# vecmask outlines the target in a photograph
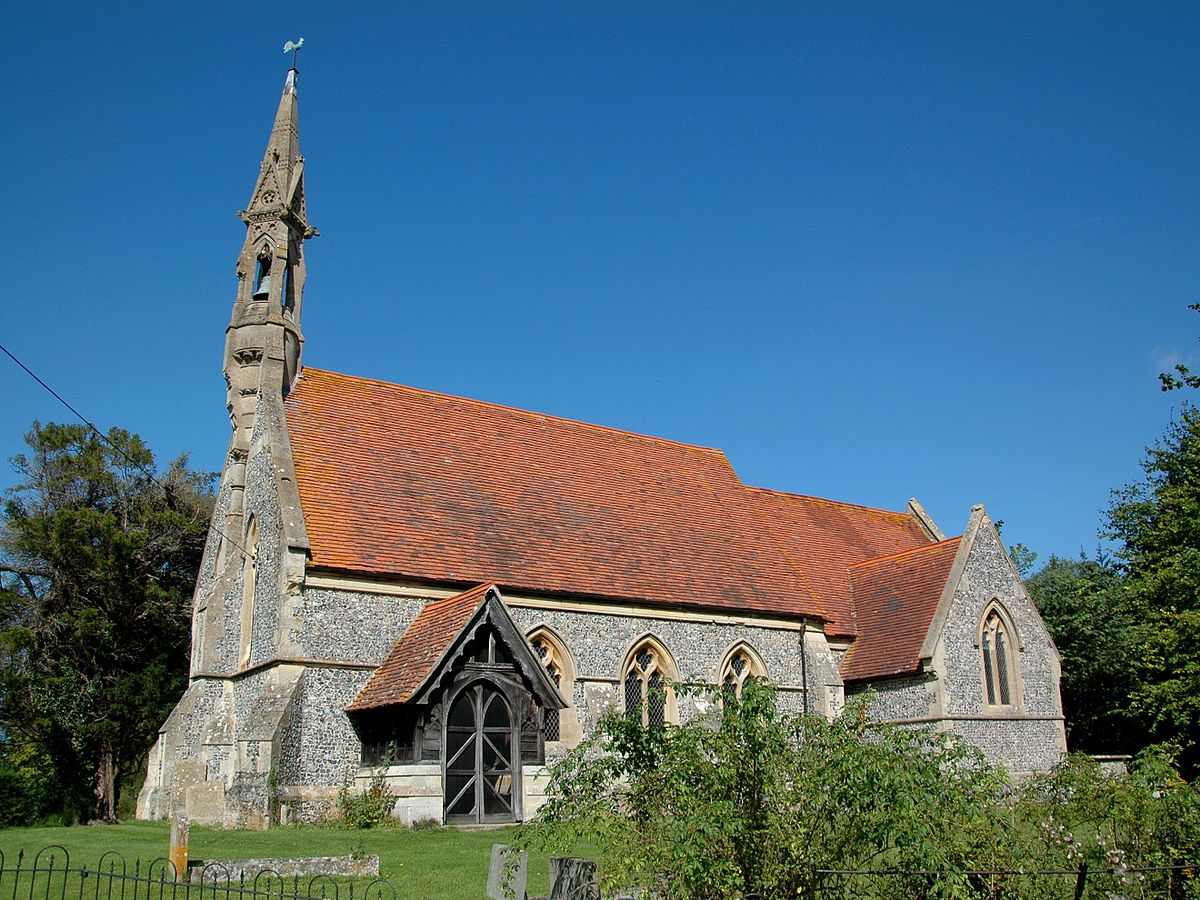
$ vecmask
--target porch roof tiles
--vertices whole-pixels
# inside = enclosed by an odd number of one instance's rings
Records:
[[[373,673],[355,700],[347,707],[347,711],[354,712],[408,702],[425,681],[469,621],[494,585],[482,584],[459,594],[427,604],[397,642],[384,662]]]

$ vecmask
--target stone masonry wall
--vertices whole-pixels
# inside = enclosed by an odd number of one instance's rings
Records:
[[[781,706],[792,711],[801,710],[800,632],[784,629],[700,623],[512,607],[509,612],[525,634],[542,625],[551,628],[568,647],[577,676],[571,699],[578,712],[585,733],[616,697],[621,664],[635,640],[652,633],[671,652],[683,680],[711,684],[730,645],[744,639],[762,658],[772,679],[781,685]],[[335,665],[307,665],[299,683],[291,717],[283,723],[274,777],[282,792],[289,795],[289,816],[309,820],[326,813],[337,788],[358,770],[361,746],[344,710],[370,677],[368,668],[340,668]],[[306,658],[379,665],[428,600],[309,588],[303,592],[299,615],[303,624],[299,641]],[[821,686],[837,676],[822,637],[815,648],[810,634],[808,657],[811,694],[818,695]],[[683,717],[703,712],[704,703],[680,702]]]
[[[743,640],[761,656],[769,676],[780,688],[780,706],[788,711],[799,711],[803,705],[800,641],[800,631],[744,625],[719,624],[519,607],[510,610],[518,627],[526,634],[541,626],[550,629],[562,640],[572,657],[576,678],[571,700],[577,711],[582,731],[587,734],[601,715],[620,700],[621,665],[634,643],[650,634],[659,641],[673,657],[681,681],[694,684],[714,684],[718,675],[717,669],[732,644]],[[822,637],[815,650],[810,639],[808,650],[808,675],[812,712],[825,712],[823,707],[815,698],[825,683],[841,683]],[[707,710],[704,700],[680,699],[679,714],[684,719]]]
[[[1028,773],[1048,770],[1061,759],[1065,746],[1062,721],[1013,718],[997,719],[954,720],[949,729],[982,750],[987,758],[1002,765],[1019,778]]]
[[[951,715],[984,714],[984,690],[978,632],[985,609],[993,599],[998,599],[1014,624],[1020,644],[1018,656],[1024,697],[1023,712],[1032,715],[1061,716],[1058,686],[1059,673],[1056,652],[1036,609],[1026,593],[993,529],[985,526],[980,529],[959,584],[955,592],[941,637],[945,671],[944,685],[946,712]]]
[[[278,630],[282,594],[284,553],[281,515],[270,452],[264,447],[253,455],[247,467],[245,503],[248,516],[253,513],[257,525],[259,546],[257,558],[250,661],[252,666],[273,658],[278,648]],[[240,625],[240,609],[233,632],[238,636],[226,644],[225,650],[233,649],[235,667],[241,644]],[[242,589],[240,581],[233,595],[240,602]]]
[[[1017,774],[1051,768],[1065,751],[1065,737],[1059,693],[1059,667],[1055,648],[993,528],[985,518],[977,531],[929,665],[936,677],[922,677],[875,683],[870,715],[882,721],[916,721],[954,732],[981,749],[988,758]],[[984,615],[993,602],[998,602],[1011,619],[1020,645],[1015,657],[1020,673],[1016,689],[1018,702],[1008,707],[988,706],[985,702],[979,630]]]
[[[1066,748],[1059,687],[1059,667],[1056,650],[1035,607],[1027,595],[995,531],[986,523],[980,528],[950,606],[933,666],[943,673],[943,700],[945,713],[954,722],[952,729],[980,747],[988,757],[1017,773],[1047,769],[1059,760]],[[998,600],[1016,628],[1019,647],[1016,657],[1019,667],[1018,702],[1010,710],[985,705],[979,630],[983,615],[992,600]]]
[[[280,759],[275,773],[280,785],[340,786],[359,769],[361,745],[344,710],[364,686],[371,673],[367,670],[355,670],[326,667],[308,667],[302,676],[295,714],[285,728],[280,741]]]
[[[193,671],[203,667],[207,661],[202,659],[207,631],[206,613],[220,575],[218,564],[223,542],[227,551],[233,549],[228,546],[228,541],[218,529],[223,527],[230,506],[232,490],[228,484],[223,480],[218,489],[211,521],[218,526],[209,529],[198,575],[194,598],[191,651],[191,666]]]
[[[872,696],[868,711],[871,718],[878,721],[897,721],[926,718],[937,715],[937,703],[936,684],[930,679],[923,677],[877,682],[868,686],[857,686],[852,693],[862,695],[869,690]]]
[[[294,614],[300,625],[296,645],[301,655],[307,659],[329,661],[330,665],[307,665],[298,686],[293,715],[283,725],[274,777],[287,798],[288,816],[294,820],[317,820],[329,813],[338,789],[353,778],[359,767],[361,746],[345,710],[369,679],[372,667],[380,665],[429,599],[403,597],[306,587]],[[339,667],[336,663],[355,664],[355,668]]]
[[[424,599],[321,589],[305,588],[298,615],[302,622],[298,643],[304,656],[311,659],[334,660],[375,665],[381,664],[402,634],[415,619],[428,600]]]

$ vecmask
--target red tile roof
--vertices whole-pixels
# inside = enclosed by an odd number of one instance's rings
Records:
[[[824,603],[829,618],[826,630],[829,635],[852,636],[862,630],[860,621],[856,631],[849,567],[872,558],[930,545],[930,538],[912,515],[752,487],[752,493],[779,547]]]
[[[790,565],[761,519],[758,505],[719,450],[687,445],[582,423],[306,367],[285,404],[299,490],[315,567],[427,581],[469,583],[492,581],[511,589],[692,606],[730,612],[746,611],[824,617],[824,608],[808,582]]]
[[[482,584],[460,594],[427,604],[402,636],[382,665],[376,669],[356,699],[347,707],[347,711],[358,711],[407,702],[423,683],[484,600],[492,584]]]
[[[920,667],[920,650],[951,572],[962,538],[956,537],[919,549],[861,563],[850,568],[859,634],[842,664],[843,679],[849,682],[918,672]]]

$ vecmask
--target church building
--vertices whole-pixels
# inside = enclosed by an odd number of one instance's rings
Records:
[[[335,806],[339,791],[383,773],[399,820],[468,823],[523,821],[545,800],[546,766],[578,743],[607,710],[626,710],[652,728],[705,713],[710,703],[673,685],[711,683],[736,692],[752,676],[771,679],[786,710],[836,717],[849,696],[873,688],[873,717],[955,732],[1016,774],[1048,768],[1066,751],[1057,653],[984,507],[964,511],[965,531],[948,539],[915,499],[893,512],[746,486],[721,451],[301,365],[306,240],[317,234],[307,219],[305,167],[299,144],[296,71],[290,69],[250,202],[240,215],[246,227],[224,357],[231,436],[194,600],[190,682],[151,751],[137,814],[154,819],[182,809],[193,822],[251,827],[322,818]]]

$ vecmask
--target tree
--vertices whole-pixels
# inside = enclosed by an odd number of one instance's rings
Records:
[[[1115,491],[1108,511],[1106,536],[1118,542],[1117,562],[1125,577],[1130,607],[1143,623],[1141,639],[1131,660],[1140,681],[1130,698],[1134,712],[1141,716],[1155,737],[1180,741],[1185,747],[1185,760],[1194,761],[1200,737],[1200,644],[1195,640],[1200,631],[1200,410],[1188,404],[1155,445],[1149,448],[1142,464],[1146,479]]]
[[[137,436],[114,427],[104,439],[84,425],[35,424],[25,438],[30,450],[11,461],[23,480],[9,492],[0,524],[0,726],[13,748],[51,761],[60,782],[60,805],[66,817],[115,821],[122,779],[133,771],[183,687],[189,646],[190,603],[212,504],[212,475],[190,471],[185,456],[174,461],[160,477],[155,475],[153,454]]]
[[[1174,366],[1174,373],[1159,373],[1159,378],[1162,392],[1185,388],[1200,388],[1200,375],[1193,374],[1187,365],[1180,363]],[[1200,303],[1189,304],[1189,309],[1200,312]]]
[[[1133,711],[1131,701],[1138,683],[1134,667],[1130,666],[1131,649],[1143,643],[1142,625],[1126,590],[1123,576],[1107,560],[1070,560],[1052,556],[1044,568],[1026,580],[1026,586],[1058,648],[1062,664],[1061,690],[1069,747],[1087,753],[1134,753],[1148,743],[1147,731]]]

